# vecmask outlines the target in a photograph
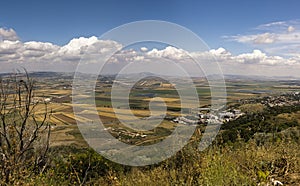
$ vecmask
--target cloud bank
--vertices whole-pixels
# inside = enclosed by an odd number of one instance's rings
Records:
[[[273,55],[279,55],[289,57],[299,57],[300,53],[299,54],[300,44],[300,20],[292,20],[288,21],[283,21],[275,22],[264,24],[258,26],[253,30],[257,33],[251,34],[238,35],[230,36],[224,36],[224,38],[241,43],[250,45],[257,48],[265,51]]]
[[[120,69],[127,64],[158,61],[157,59],[165,59],[180,64],[188,69],[194,69],[193,62],[195,60],[204,64],[208,64],[218,62],[221,68],[225,74],[264,75],[280,75],[285,76],[290,75],[297,76],[300,69],[300,50],[296,50],[295,47],[300,46],[300,28],[297,22],[276,22],[258,26],[256,29],[264,32],[257,34],[247,35],[227,36],[226,38],[242,43],[250,44],[258,47],[251,52],[234,55],[229,51],[224,48],[212,49],[205,52],[190,52],[170,46],[162,49],[151,48],[147,46],[136,49],[126,49],[122,50],[122,44],[111,40],[101,40],[94,36],[88,38],[84,37],[75,38],[65,45],[59,46],[52,43],[35,41],[22,42],[13,29],[0,28],[0,59],[1,67],[0,72],[10,72],[17,68],[24,67],[31,71],[59,71],[72,72],[76,70],[76,67],[82,57],[87,54],[104,54],[116,49],[121,50],[110,58],[107,69]],[[161,67],[165,72],[169,70],[167,65]],[[289,51],[288,55],[280,55],[284,51]],[[97,58],[92,60],[97,63]]]

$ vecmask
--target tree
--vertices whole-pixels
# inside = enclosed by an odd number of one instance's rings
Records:
[[[13,75],[0,78],[0,168],[2,181],[9,183],[15,178],[22,177],[25,171],[30,171],[30,174],[43,171],[45,168],[47,161],[47,154],[49,147],[50,129],[50,125],[47,121],[51,113],[47,109],[47,103],[40,99],[38,101],[34,95],[34,81],[29,76],[25,69],[25,73],[17,73]]]

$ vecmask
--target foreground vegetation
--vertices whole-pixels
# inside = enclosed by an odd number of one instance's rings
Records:
[[[191,143],[173,157],[159,164],[145,167],[129,167],[116,164],[105,159],[95,152],[89,149],[83,149],[79,150],[74,147],[62,147],[51,149],[48,167],[43,173],[33,174],[29,169],[24,171],[15,179],[12,177],[9,184],[15,185],[19,184],[23,185],[248,185],[267,184],[272,177],[288,185],[295,185],[300,182],[300,162],[299,141],[288,141],[284,140],[280,141],[267,143],[259,147],[253,139],[246,143],[240,141],[230,145],[214,145],[207,149],[203,152],[199,152],[196,148],[196,143]]]

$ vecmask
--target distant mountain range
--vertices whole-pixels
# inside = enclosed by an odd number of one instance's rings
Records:
[[[267,80],[271,81],[274,80],[272,81],[285,80],[300,80],[300,78],[299,77],[289,76],[275,76],[269,77],[271,76],[265,76],[249,75],[226,75],[228,74],[224,75],[225,80],[226,79],[235,80]]]
[[[246,80],[265,81],[270,81],[289,80],[300,80],[300,78],[299,77],[289,76],[275,76],[271,77],[267,76],[247,75],[239,75],[225,74],[224,76],[225,80]],[[57,72],[45,71],[42,71],[38,72],[29,72],[30,77],[37,78],[47,78],[60,77],[71,78],[73,77],[75,73],[73,72]],[[130,78],[135,77],[141,77],[158,76],[155,74],[147,72],[142,72],[144,73],[123,74],[118,76]],[[15,73],[0,73],[0,77],[10,76],[14,74]],[[208,78],[216,78],[216,77],[220,78],[222,76],[218,75],[209,75]],[[100,75],[103,76],[110,76],[108,77],[116,76],[116,74],[108,74],[106,75]],[[192,78],[196,78],[198,77],[194,77]],[[83,73],[80,74],[84,75]]]

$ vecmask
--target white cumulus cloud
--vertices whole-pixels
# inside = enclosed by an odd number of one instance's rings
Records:
[[[233,36],[224,36],[224,38],[235,41],[240,43],[249,44],[255,47],[268,52],[273,55],[278,55],[291,57],[292,56],[296,56],[299,54],[299,50],[295,50],[295,46],[300,45],[300,20],[291,20],[289,21],[282,21],[264,24],[259,26],[254,30],[259,33],[249,34],[241,34]],[[284,49],[285,50],[279,50]]]
[[[291,32],[295,31],[295,27],[291,26],[289,26],[287,30],[289,31],[287,32]]]
[[[16,51],[22,47],[22,43],[19,41],[15,41],[3,40],[5,41],[0,42],[0,54],[2,55],[16,53]]]
[[[16,33],[13,29],[9,28],[11,29],[0,28],[0,41],[8,40],[11,41],[15,41],[19,39]]]
[[[169,64],[174,62],[179,65],[184,69],[191,72],[201,70],[194,60],[199,61],[207,70],[215,61],[219,63],[225,73],[250,74],[263,74],[276,75],[281,74],[286,75],[290,75],[289,69],[293,69],[293,74],[300,70],[300,40],[297,35],[299,34],[294,23],[293,28],[287,26],[285,22],[279,22],[262,26],[260,26],[265,28],[283,26],[285,26],[281,33],[274,33],[269,30],[264,33],[231,37],[240,43],[251,43],[255,46],[268,45],[273,45],[279,43],[287,42],[291,45],[277,45],[275,50],[285,50],[286,53],[290,52],[289,56],[278,55],[267,52],[273,48],[263,48],[255,47],[256,49],[250,52],[234,54],[222,47],[205,51],[198,51],[190,52],[171,46],[161,49],[155,49],[150,50],[145,47],[138,49],[119,50],[124,47],[118,42],[110,40],[101,40],[95,36],[75,38],[65,45],[59,46],[52,43],[35,41],[23,42],[17,39],[17,34],[11,29],[1,29],[0,33],[4,39],[0,41],[0,56],[1,72],[6,71],[10,71],[17,67],[21,66],[26,68],[30,71],[35,70],[58,71],[74,71],[82,57],[88,58],[87,65],[94,64],[88,67],[86,72],[97,71],[97,63],[100,57],[111,57],[107,62],[106,70],[113,72],[120,69],[128,64],[140,64],[152,62],[156,64],[165,63],[165,66],[161,67],[161,71],[172,71]],[[111,56],[106,55],[111,55],[111,51],[120,51]],[[210,73],[214,73],[213,68]],[[291,47],[295,50],[290,51]]]
[[[155,48],[150,51],[147,52],[147,55],[153,57],[160,57],[167,58],[176,59],[178,60],[183,59],[187,57],[187,52],[181,49],[177,49],[177,48],[171,46],[167,46],[165,49],[159,50]]]
[[[148,50],[148,48],[146,47],[142,47],[139,49],[143,52],[149,51]]]

